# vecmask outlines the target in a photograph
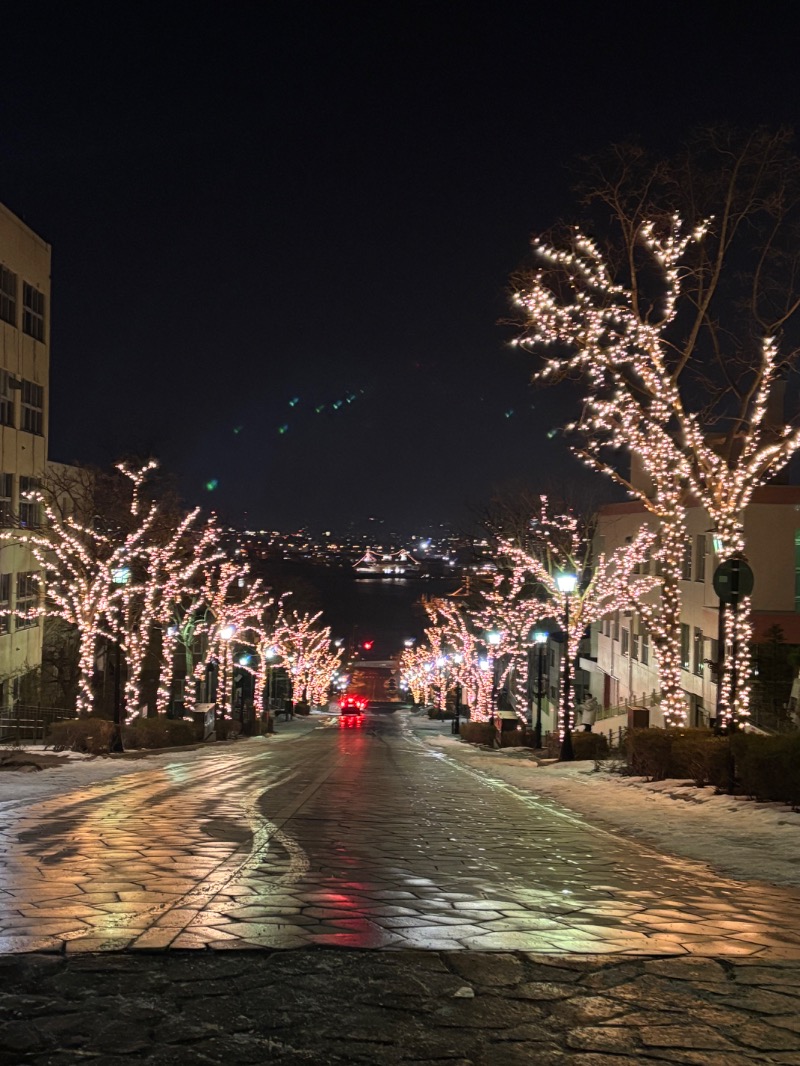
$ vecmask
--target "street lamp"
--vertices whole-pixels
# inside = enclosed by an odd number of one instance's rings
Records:
[[[564,709],[564,732],[559,759],[563,761],[574,761],[570,708],[570,687],[571,675],[569,621],[569,607],[570,597],[574,592],[577,585],[577,575],[570,573],[562,573],[557,575],[555,579],[557,587],[564,597],[565,615],[565,648],[562,697]]]
[[[124,751],[122,731],[121,708],[122,704],[121,695],[121,633],[117,633],[115,656],[113,727],[109,745],[109,752],[120,753]],[[119,587],[127,585],[131,577],[131,571],[129,567],[123,566],[112,570],[111,575],[113,584]]]
[[[542,728],[541,715],[542,711],[543,685],[543,662],[548,636],[547,631],[538,630],[533,633],[533,641],[538,650],[537,679],[537,711],[534,732],[534,749],[541,749]],[[529,679],[529,703],[530,701],[530,677]]]

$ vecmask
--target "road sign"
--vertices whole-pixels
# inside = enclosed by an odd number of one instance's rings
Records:
[[[745,597],[752,593],[754,585],[754,577],[752,569],[744,559],[734,557],[721,563],[717,568],[713,576],[713,586],[722,604],[735,606]]]

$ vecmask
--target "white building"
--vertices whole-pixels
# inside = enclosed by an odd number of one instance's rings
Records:
[[[770,485],[758,489],[745,513],[746,556],[754,573],[753,616],[755,642],[763,641],[770,626],[781,626],[786,644],[800,644],[800,486]],[[618,612],[592,628],[591,655],[581,658],[581,665],[588,673],[591,693],[601,707],[596,728],[603,731],[628,723],[632,715],[637,725],[664,725],[658,701],[659,686],[656,660],[648,634],[636,612]],[[681,635],[683,685],[691,725],[706,725],[715,717],[716,685],[710,665],[718,659],[719,601],[711,582],[717,565],[708,515],[699,505],[687,510],[688,537],[683,567]],[[639,501],[605,506],[601,509],[598,527],[598,549],[610,552],[630,539],[643,524],[657,525]],[[654,572],[655,562],[642,570]]]
[[[40,505],[26,500],[27,492],[37,489],[46,467],[48,422],[51,247],[0,204],[0,528],[38,526],[40,518]],[[37,567],[29,551],[22,544],[4,544],[0,540],[0,714],[23,693],[25,675],[37,668],[41,661],[42,621],[23,617],[38,601],[38,583],[33,575]]]

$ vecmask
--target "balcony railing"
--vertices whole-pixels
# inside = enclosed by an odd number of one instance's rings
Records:
[[[635,694],[627,698],[621,703],[614,706],[598,710],[595,715],[595,721],[599,721],[622,715],[627,715],[628,711],[634,708],[648,708],[660,706],[660,694],[654,690],[649,693]]]

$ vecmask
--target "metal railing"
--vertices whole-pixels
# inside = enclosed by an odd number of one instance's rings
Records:
[[[595,714],[595,722],[621,715],[626,715],[631,708],[648,708],[660,706],[660,694],[652,690],[652,692],[628,697],[621,703],[612,707],[598,709]]]
[[[0,708],[0,742],[9,743],[20,743],[24,741],[44,740],[52,723],[78,717],[76,710],[61,708],[44,707],[37,705],[16,704],[13,708]]]

